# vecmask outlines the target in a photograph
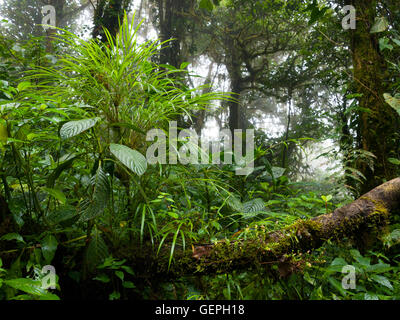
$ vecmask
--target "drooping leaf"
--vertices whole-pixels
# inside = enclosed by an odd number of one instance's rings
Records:
[[[367,268],[367,272],[380,273],[384,273],[389,271],[393,268],[389,265],[390,264],[382,263],[383,262],[371,265],[370,264]]]
[[[400,40],[398,39],[393,38],[392,41],[393,39],[393,43],[394,41],[396,45],[399,46],[400,46]]]
[[[384,96],[385,101],[394,109],[398,112],[399,116],[400,114],[400,98],[394,97],[387,93],[385,93]]]
[[[68,122],[63,125],[60,130],[60,137],[64,139],[70,138],[75,136],[93,127],[100,119],[101,118],[96,117],[96,118],[73,121]]]
[[[44,257],[47,264],[50,264],[52,260],[54,257],[58,244],[57,239],[52,235],[48,235],[42,240],[41,244],[41,248],[43,256]]]
[[[89,271],[91,272],[109,256],[109,254],[107,246],[104,240],[102,239],[101,234],[98,230],[97,231],[96,229],[91,238],[85,254],[85,262]]]
[[[379,275],[372,275],[371,278],[372,279],[376,282],[390,289],[391,290],[393,290],[393,287],[390,281],[386,277]]]
[[[272,167],[272,173],[274,178],[276,179],[280,178],[284,174],[286,170],[285,168],[277,167]]]
[[[110,144],[110,150],[113,155],[127,167],[136,174],[140,175],[144,174],[147,168],[147,161],[145,157],[141,153],[126,146],[118,144]]]
[[[15,289],[20,290],[29,294],[35,295],[39,296],[44,295],[48,292],[46,290],[42,288],[42,284],[40,280],[35,280],[27,278],[16,278],[18,279],[5,280],[4,283],[9,286]]]
[[[229,206],[230,207],[234,210],[238,212],[242,212],[243,210],[243,205],[241,201],[233,194],[228,197],[227,201],[226,201]]]
[[[400,165],[400,160],[395,158],[388,158],[388,161],[393,164],[398,165]]]
[[[102,169],[103,168],[99,167],[95,175],[91,178],[90,183],[90,193],[89,197],[82,202],[81,213],[81,220],[86,221],[95,218],[103,213],[108,204],[111,191],[110,188],[110,184],[108,176]]]
[[[25,242],[23,238],[20,234],[14,233],[10,233],[3,235],[0,239],[1,240],[8,240],[8,241],[12,240],[16,240],[20,242]]]
[[[120,281],[124,281],[124,273],[122,271],[118,270],[116,270],[115,273],[116,276],[122,280]]]

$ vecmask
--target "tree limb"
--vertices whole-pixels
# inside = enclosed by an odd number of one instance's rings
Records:
[[[149,250],[146,255],[142,251],[120,253],[130,261],[137,260],[135,265],[146,265],[145,269],[154,273],[168,274],[172,276],[179,276],[191,274],[201,274],[224,273],[234,270],[243,270],[259,265],[282,262],[286,254],[302,252],[318,248],[327,240],[341,241],[345,238],[358,238],[366,234],[375,236],[379,235],[380,227],[387,225],[390,215],[400,208],[400,177],[387,182],[367,193],[355,201],[328,214],[321,215],[309,220],[300,220],[281,230],[270,233],[260,233],[259,237],[251,240],[223,241],[212,244],[206,244],[193,249],[175,253],[174,262],[168,271],[168,265],[169,249],[164,250],[156,257],[149,256]]]

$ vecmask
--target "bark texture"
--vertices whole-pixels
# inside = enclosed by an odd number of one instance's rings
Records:
[[[352,31],[351,42],[353,64],[354,82],[353,92],[363,95],[359,97],[358,134],[358,148],[370,152],[375,156],[373,169],[366,162],[359,158],[356,167],[366,178],[359,189],[361,194],[370,190],[385,181],[394,178],[397,172],[396,166],[388,161],[388,158],[398,158],[398,117],[393,109],[384,101],[383,94],[390,91],[388,85],[388,69],[386,61],[379,48],[379,39],[383,33],[370,33],[372,27],[377,16],[378,0],[351,0],[351,4],[356,8],[357,16],[357,28]]]

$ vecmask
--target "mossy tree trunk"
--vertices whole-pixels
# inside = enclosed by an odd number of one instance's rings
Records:
[[[118,255],[130,261],[138,271],[141,270],[149,274],[168,274],[172,276],[179,276],[193,274],[225,273],[234,270],[246,269],[267,264],[274,264],[283,265],[287,264],[287,255],[303,252],[318,248],[327,240],[341,241],[345,238],[364,241],[375,240],[389,221],[390,213],[396,212],[400,207],[400,178],[396,178],[372,190],[352,203],[327,214],[316,217],[310,220],[300,220],[282,230],[270,233],[260,230],[258,237],[251,240],[229,241],[224,241],[213,244],[197,246],[191,250],[175,252],[174,261],[168,271],[169,248],[167,247],[157,256],[151,255],[151,250],[143,250],[121,249]]]
[[[397,158],[399,149],[398,130],[398,117],[393,109],[384,101],[383,94],[388,91],[388,68],[386,62],[379,49],[379,37],[383,34],[369,33],[374,24],[377,13],[378,0],[351,0],[351,4],[356,8],[357,20],[356,29],[351,32],[351,44],[354,72],[354,81],[353,86],[354,92],[363,95],[359,99],[360,110],[358,116],[358,148],[370,152],[375,156],[373,169],[364,161],[358,160],[355,166],[366,178],[360,187],[360,194],[365,193],[383,182],[396,177],[396,167],[387,160],[391,157]]]

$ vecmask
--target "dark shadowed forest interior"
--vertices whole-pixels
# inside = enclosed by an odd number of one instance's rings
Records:
[[[400,300],[400,0],[0,0],[0,300]]]

